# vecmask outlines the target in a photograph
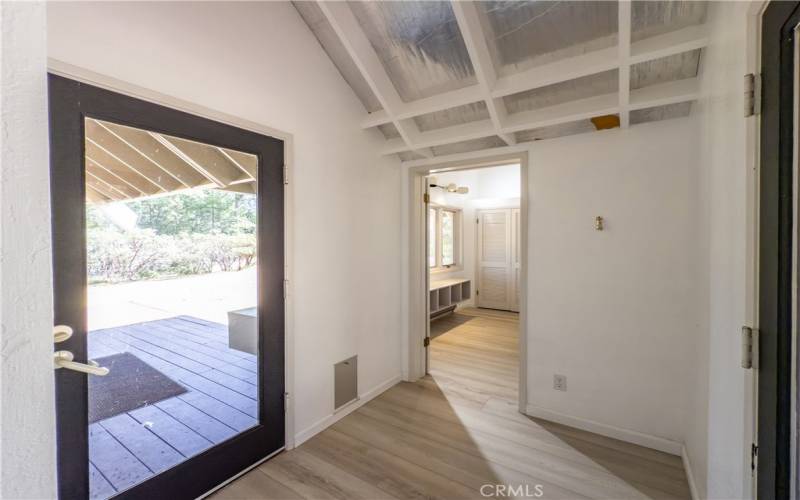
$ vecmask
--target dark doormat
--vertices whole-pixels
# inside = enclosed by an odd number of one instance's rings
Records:
[[[105,376],[89,376],[89,422],[91,423],[155,403],[159,401],[185,393],[188,390],[129,352],[122,353],[94,359],[99,365],[109,368],[109,374]]]

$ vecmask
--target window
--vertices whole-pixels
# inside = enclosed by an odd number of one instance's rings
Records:
[[[460,265],[461,244],[460,240],[461,228],[461,211],[455,208],[432,206],[429,210],[429,247],[428,251],[429,265],[432,271],[446,270]]]

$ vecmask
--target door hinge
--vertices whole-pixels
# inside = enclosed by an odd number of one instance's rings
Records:
[[[475,292],[476,296],[479,295],[479,290],[476,290]]]
[[[761,81],[760,74],[749,73],[744,76],[744,116],[748,117],[760,114],[761,102]]]
[[[284,279],[283,284],[283,297],[285,300],[288,296],[288,283],[289,283],[288,279]]]
[[[284,165],[283,168],[283,183],[284,185],[288,185],[289,184],[288,171],[288,166]]]
[[[479,224],[480,220],[479,218],[476,218],[476,224]]]
[[[754,472],[756,468],[758,455],[758,447],[755,443],[751,443],[751,472]]]
[[[741,330],[741,366],[745,369],[758,369],[758,330],[748,326],[743,326]]]
[[[424,347],[428,347],[430,344],[430,337],[425,337],[423,343]]]
[[[428,193],[424,193],[423,198],[424,203],[426,204],[430,203],[430,196]]]
[[[284,412],[285,414],[288,410],[288,402],[289,394],[288,392],[284,392],[283,402]]]

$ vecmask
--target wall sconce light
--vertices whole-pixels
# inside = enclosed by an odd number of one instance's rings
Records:
[[[604,227],[604,220],[602,216],[596,216],[595,221],[595,229],[598,231],[603,231]]]
[[[469,188],[465,186],[458,186],[454,183],[451,183],[445,186],[437,184],[435,177],[429,178],[430,187],[438,188],[444,190],[449,193],[465,194],[469,194]]]

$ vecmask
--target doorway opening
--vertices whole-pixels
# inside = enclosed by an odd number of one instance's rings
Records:
[[[517,406],[519,402],[520,324],[519,318],[522,269],[521,204],[521,167],[519,161],[478,168],[431,173],[426,179],[428,205],[426,212],[427,242],[429,331],[427,372],[443,391],[453,390],[476,401]]]

